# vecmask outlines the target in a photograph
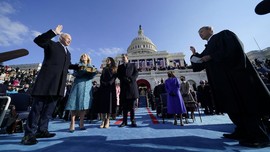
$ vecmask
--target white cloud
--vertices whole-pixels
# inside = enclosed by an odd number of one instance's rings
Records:
[[[0,16],[2,14],[3,15],[7,14],[11,14],[15,12],[15,9],[9,4],[5,2],[0,2]]]
[[[23,41],[26,40],[29,34],[29,30],[28,27],[23,24],[19,22],[10,20],[10,19],[7,15],[15,12],[12,6],[7,3],[3,2],[1,3],[0,1],[0,46],[4,46],[17,45],[22,44]]]
[[[125,51],[124,50],[123,48],[112,47],[114,48],[99,48],[98,51],[90,50],[92,54],[93,53],[94,53],[100,56],[112,56],[112,55],[114,56]]]

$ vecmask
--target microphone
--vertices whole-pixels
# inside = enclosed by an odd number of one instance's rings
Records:
[[[18,49],[16,50],[9,51],[1,53],[0,54],[0,63],[3,62],[17,58],[28,55],[29,54],[28,50],[24,49]]]

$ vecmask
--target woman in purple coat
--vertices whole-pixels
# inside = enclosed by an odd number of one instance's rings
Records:
[[[167,113],[170,114],[174,114],[174,125],[177,125],[177,115],[181,116],[180,117],[180,125],[183,126],[182,115],[182,114],[187,112],[186,109],[183,99],[180,92],[180,83],[178,79],[177,79],[173,73],[173,71],[170,71],[166,74],[168,74],[168,78],[165,82],[165,87],[168,94],[167,99]]]

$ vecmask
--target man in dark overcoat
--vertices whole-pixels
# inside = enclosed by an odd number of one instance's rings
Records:
[[[199,34],[202,39],[208,41],[204,51],[200,54],[196,52],[194,47],[190,47],[193,54],[191,58],[193,69],[195,71],[199,71],[203,69],[206,69],[208,79],[213,95],[216,108],[223,112],[227,113],[232,121],[236,126],[235,131],[231,134],[224,134],[224,137],[239,140],[239,144],[243,146],[254,147],[264,147],[269,145],[270,141],[263,123],[262,118],[269,117],[270,109],[269,111],[270,103],[270,94],[266,87],[244,52],[242,43],[234,33],[228,30],[224,30],[216,34],[213,34],[213,29],[209,26],[205,26],[199,29]],[[193,60],[195,56],[202,59],[199,60]]]
[[[54,30],[50,30],[40,35],[33,40],[39,46],[44,49],[44,59],[40,70],[35,81],[31,94],[33,98],[33,102],[32,107],[25,125],[25,133],[21,143],[25,145],[32,145],[38,143],[37,138],[47,138],[54,137],[56,133],[50,133],[48,130],[49,119],[50,119],[55,108],[57,101],[63,97],[64,95],[65,86],[67,77],[68,69],[71,63],[71,55],[66,47],[70,45],[71,41],[71,36],[66,33],[61,33],[63,26],[59,24]],[[59,34],[59,41],[57,42],[52,41],[51,39]]]
[[[130,112],[131,127],[137,127],[137,125],[135,119],[135,103],[139,96],[139,93],[137,84],[136,80],[138,76],[138,73],[137,68],[134,63],[129,63],[127,54],[122,54],[122,62],[124,63],[118,66],[117,74],[118,78],[120,81],[120,90],[121,88],[120,97],[120,106],[122,106],[123,110],[123,121],[121,125],[118,127],[123,127],[127,125],[127,117],[129,110]]]

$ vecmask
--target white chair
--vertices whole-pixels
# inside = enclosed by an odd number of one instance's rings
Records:
[[[11,98],[8,96],[0,96],[0,109],[1,107],[0,115],[1,113],[0,118],[0,128],[2,125],[2,123],[8,110],[9,104],[10,106]]]

